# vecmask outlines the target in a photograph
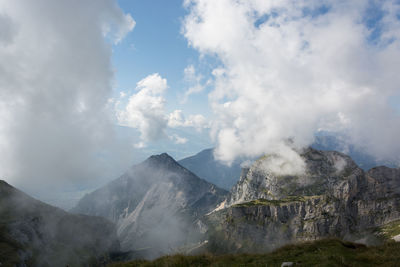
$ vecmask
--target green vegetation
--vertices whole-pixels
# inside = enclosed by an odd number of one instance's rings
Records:
[[[304,243],[296,245],[288,245],[268,254],[248,254],[226,255],[213,255],[209,254],[194,256],[175,255],[162,257],[153,261],[138,260],[127,263],[117,263],[109,266],[112,267],[137,267],[166,266],[170,267],[191,266],[212,266],[216,267],[231,266],[281,266],[282,262],[292,262],[298,266],[399,266],[400,258],[400,243],[390,242],[378,247],[365,247],[367,246],[342,241],[335,239],[328,239],[317,241]]]
[[[233,205],[233,207],[243,207],[262,206],[271,205],[276,206],[293,202],[304,202],[308,200],[323,197],[321,196],[287,196],[286,198],[278,200],[269,200],[261,198],[259,199],[243,203],[238,203],[240,204]]]
[[[399,235],[400,235],[400,220],[397,220],[390,223],[389,223],[378,229],[378,235],[382,237],[384,238],[382,239],[391,239],[396,236]]]

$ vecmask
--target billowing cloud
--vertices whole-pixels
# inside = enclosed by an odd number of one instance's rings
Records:
[[[167,125],[167,119],[165,113],[165,102],[164,93],[168,86],[167,84],[167,80],[163,78],[157,73],[150,75],[138,82],[136,89],[138,92],[131,95],[125,108],[117,113],[118,119],[120,125],[136,128],[140,131],[142,141],[147,142],[159,139],[165,136],[165,129]]]
[[[400,6],[398,1],[348,1],[342,0],[310,1],[286,0],[280,1],[238,0],[186,0],[184,4],[189,12],[184,21],[183,32],[189,43],[203,55],[216,56],[221,65],[212,72],[214,79],[214,89],[209,96],[216,119],[213,126],[212,133],[217,142],[216,157],[229,162],[239,155],[253,156],[265,153],[283,153],[290,159],[291,151],[299,149],[310,144],[316,131],[320,129],[344,133],[350,142],[381,159],[399,160],[400,143],[396,141],[400,133],[400,119],[389,99],[400,93],[398,69],[400,62],[400,23],[399,18]]]
[[[116,102],[116,109],[118,121],[120,125],[138,129],[141,136],[141,141],[135,145],[138,149],[146,146],[146,143],[159,140],[167,136],[166,131],[167,128],[192,127],[200,131],[209,126],[204,116],[199,114],[193,115],[189,115],[186,120],[182,110],[175,110],[170,113],[167,112],[165,106],[166,101],[165,94],[168,87],[166,79],[161,77],[158,73],[150,75],[138,82],[135,92],[130,95],[128,102],[125,106],[121,107],[121,101]],[[177,144],[183,144],[187,142],[187,138],[180,137],[176,135],[168,136],[170,140]],[[120,100],[126,96],[126,92],[120,92]]]
[[[113,138],[111,113],[107,106],[112,90],[111,42],[119,42],[136,25],[130,14],[124,14],[115,1],[111,0],[90,1],[50,0],[31,1],[27,0],[19,1],[0,1],[0,151],[0,177],[18,185],[43,187],[68,180],[76,182],[100,176],[104,172],[103,151],[111,145]]]

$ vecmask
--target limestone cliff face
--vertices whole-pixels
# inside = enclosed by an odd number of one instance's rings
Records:
[[[352,203],[357,211],[357,221],[360,229],[372,226],[380,226],[394,220],[400,219],[400,169],[396,168],[389,168],[384,166],[380,166],[371,169],[367,172],[364,175],[365,186],[359,188],[360,193],[360,197]]]
[[[284,198],[288,196],[305,196],[322,195],[328,193],[332,193],[339,198],[351,198],[357,192],[353,191],[364,172],[349,157],[341,153],[333,151],[320,151],[312,149],[307,149],[301,156],[305,164],[304,169],[300,174],[290,175],[277,174],[268,169],[268,162],[271,158],[276,156],[265,156],[258,160],[249,168],[243,170],[239,181],[233,188],[227,202],[230,205],[253,200],[261,198],[271,200],[276,200]],[[284,165],[287,163],[283,161],[279,164]]]
[[[383,167],[377,167],[370,170],[366,173],[361,169],[346,155],[332,151],[320,151],[308,148],[301,156],[305,163],[304,172],[297,175],[277,175],[264,167],[268,157],[264,157],[255,162],[250,168],[244,170],[238,183],[232,190],[226,201],[225,208],[210,213],[204,220],[209,227],[210,246],[231,252],[244,251],[255,251],[275,248],[284,244],[333,236],[355,241],[375,242],[374,237],[366,234],[375,228],[400,218],[400,170]]]

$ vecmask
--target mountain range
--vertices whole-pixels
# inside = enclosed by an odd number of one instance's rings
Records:
[[[198,176],[215,185],[226,190],[230,190],[239,180],[241,173],[243,162],[252,162],[257,158],[251,158],[237,159],[229,165],[222,163],[214,158],[214,148],[209,149],[206,149],[192,156],[180,160],[177,162]],[[340,135],[329,133],[321,133],[315,136],[315,139],[311,147],[318,150],[333,151],[338,151],[349,155],[356,164],[361,168],[366,171],[376,166],[383,165],[391,167],[397,166],[391,162],[381,161],[366,153],[352,145],[347,144],[344,140],[347,140]]]
[[[177,162],[166,153],[152,156],[127,170],[123,175],[91,193],[85,195],[69,213],[36,200],[1,180],[0,184],[0,264],[7,266],[99,266],[116,259],[148,258],[152,259],[162,255],[180,253],[188,254],[209,253],[266,252],[287,244],[333,237],[369,245],[376,245],[391,239],[400,240],[400,232],[392,229],[400,228],[400,169],[381,166],[364,171],[348,156],[339,152],[308,148],[298,152],[305,165],[291,170],[293,166],[277,155],[266,155],[255,160],[250,166],[242,168],[239,178],[233,178],[239,165],[222,169],[213,158],[211,148],[192,157]],[[228,191],[217,186],[207,180],[217,180],[223,183],[231,183],[236,180],[235,185]],[[205,180],[194,173],[207,175]],[[271,168],[271,163],[278,163],[277,168]]]

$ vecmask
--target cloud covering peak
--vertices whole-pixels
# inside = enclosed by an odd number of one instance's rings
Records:
[[[202,54],[216,57],[222,63],[211,73],[214,77],[214,89],[209,96],[216,119],[213,126],[212,133],[217,143],[216,154],[218,158],[228,162],[239,156],[254,156],[266,153],[280,153],[291,155],[288,151],[300,149],[312,143],[315,133],[320,130],[339,132],[345,134],[350,142],[381,159],[399,160],[400,144],[395,141],[400,134],[400,117],[394,106],[390,104],[390,98],[400,94],[398,69],[400,56],[400,23],[399,18],[400,6],[398,1],[338,1],[334,0],[318,1],[307,1],[287,0],[281,1],[187,0],[183,3],[189,12],[184,21],[183,32],[190,45]]]

